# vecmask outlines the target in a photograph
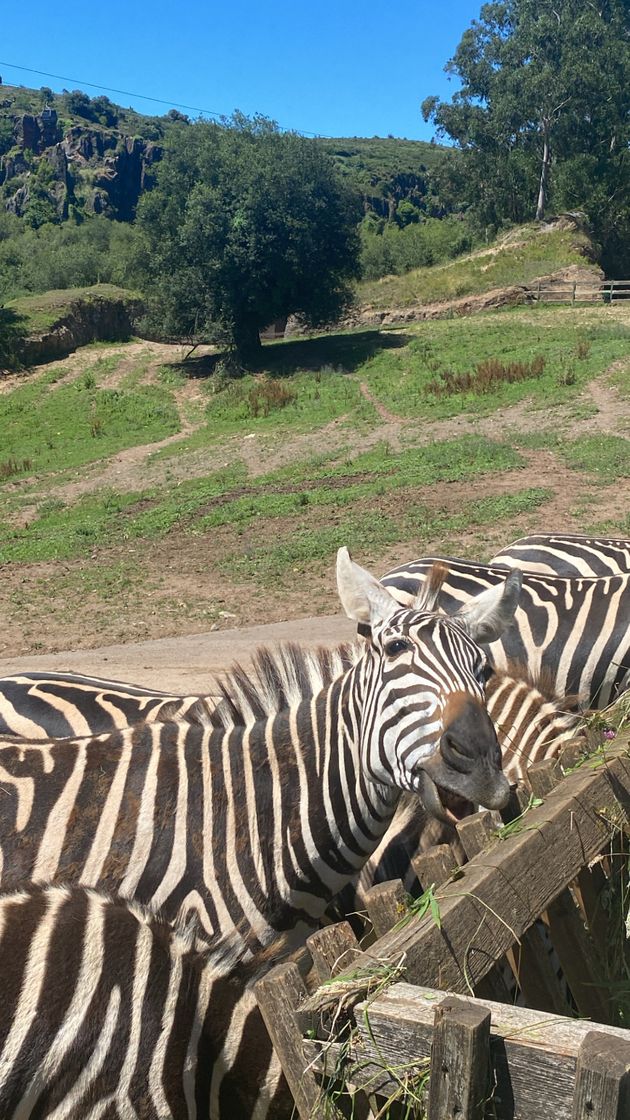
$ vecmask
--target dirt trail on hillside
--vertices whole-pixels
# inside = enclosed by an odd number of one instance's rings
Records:
[[[48,476],[46,485],[58,500],[71,502],[82,496],[104,488],[112,488],[121,493],[159,486],[166,478],[180,480],[200,477],[242,459],[250,476],[254,477],[320,454],[323,446],[330,453],[357,452],[357,438],[342,415],[315,432],[273,434],[253,432],[228,438],[186,456],[185,462],[175,457],[162,461],[150,462],[156,451],[177,444],[202,424],[184,420],[180,432],[148,445],[139,445],[125,449],[107,459],[82,466],[68,482],[66,470],[63,482],[56,482],[54,475]],[[506,438],[512,429],[524,433],[556,431],[568,425],[581,405],[597,407],[594,415],[580,418],[580,431],[587,433],[628,434],[630,423],[627,407],[608,383],[610,374],[626,370],[630,378],[630,361],[629,357],[617,361],[602,375],[588,384],[579,396],[568,404],[550,409],[533,408],[527,400],[485,416],[463,414],[447,419],[421,423],[395,415],[378,401],[364,382],[359,381],[360,392],[378,414],[381,423],[360,435],[360,450],[366,451],[380,443],[387,443],[396,451],[411,440],[417,446],[467,434],[476,434],[495,439]],[[154,366],[176,360],[183,348],[160,344],[134,343],[125,365],[131,367],[147,350]],[[176,393],[181,415],[182,403],[205,402],[195,384],[186,382]],[[27,490],[32,484],[29,479],[15,479],[12,488]],[[121,370],[119,366],[108,378],[113,387],[121,381]],[[85,369],[85,354],[83,368],[77,360],[72,371],[76,377]],[[20,521],[29,520],[34,508],[22,511]],[[114,353],[116,348],[108,348],[107,353]]]
[[[22,528],[36,519],[44,498],[68,503],[108,488],[119,493],[140,492],[203,476],[241,460],[248,473],[234,496],[248,498],[261,474],[330,453],[338,459],[338,468],[328,486],[340,490],[339,504],[278,503],[287,512],[204,525],[204,519],[222,500],[214,499],[162,535],[135,540],[126,535],[124,517],[117,537],[70,560],[5,564],[1,569],[0,594],[0,671],[29,666],[69,668],[148,683],[156,687],[203,689],[208,672],[246,654],[253,641],[289,637],[305,634],[313,643],[348,637],[347,624],[336,616],[339,605],[334,585],[333,562],[324,563],[300,553],[301,542],[353,520],[346,542],[357,549],[357,558],[378,574],[413,556],[447,553],[486,559],[517,536],[543,529],[582,532],[586,524],[624,524],[628,515],[628,482],[569,469],[552,450],[521,450],[523,466],[476,479],[407,486],[403,492],[368,488],[368,495],[343,503],[343,489],[363,479],[344,470],[344,461],[383,442],[395,452],[470,433],[509,443],[513,434],[548,433],[571,439],[598,432],[626,436],[630,433],[630,401],[610,384],[611,375],[630,374],[630,356],[618,361],[564,405],[534,409],[528,400],[485,416],[461,415],[433,422],[398,416],[374,397],[368,384],[352,373],[365,401],[374,407],[374,427],[357,429],[342,415],[315,432],[249,432],[179,456],[154,458],[158,447],[174,447],[204,419],[205,392],[198,378],[167,379],[183,419],[182,431],[156,444],[136,446],[76,470],[34,479],[15,479],[5,484],[5,493],[22,493],[24,501],[12,524]],[[119,356],[115,370],[104,364],[96,372],[97,384],[116,388],[156,381],[161,366],[181,363],[182,347],[136,342],[114,347],[86,349],[34,372],[57,373],[61,379],[80,377],[102,357]],[[391,528],[391,537],[370,549],[359,545],[361,524],[376,521]],[[264,558],[287,547],[290,555],[294,540],[298,545],[293,562],[284,560],[275,579]],[[499,512],[495,523],[467,511],[487,498]],[[268,492],[299,495],[304,485],[287,477]],[[524,494],[521,513],[500,514],[518,493]],[[607,318],[627,319],[615,308]],[[45,650],[67,651],[39,658]],[[0,391],[20,379],[0,382]]]

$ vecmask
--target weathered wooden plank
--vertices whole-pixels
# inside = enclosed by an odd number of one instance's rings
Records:
[[[408,912],[408,896],[400,879],[374,885],[366,892],[365,903],[376,936],[381,937],[400,921]]]
[[[306,1063],[302,1047],[302,1036],[296,1013],[301,1001],[307,997],[308,993],[297,966],[291,961],[276,966],[257,982],[254,989],[258,1004],[296,1105],[301,1120],[315,1120],[324,1114],[321,1110],[321,1092],[314,1073]]]
[[[593,1027],[589,1023],[484,1000],[474,1000],[491,1012],[490,1054],[496,1082],[492,1098],[497,1120],[542,1120],[548,1116],[558,1120],[572,1120],[572,1104],[577,1057],[581,1044]],[[348,1078],[358,1084],[368,1084],[385,1096],[400,1087],[400,1071],[416,1068],[430,1056],[436,1006],[444,999],[444,992],[397,982],[374,1000],[356,1007],[357,1041],[351,1053],[356,1055],[357,1066],[348,1070]],[[614,1027],[598,1027],[612,1045],[620,1040],[626,1047],[630,1041],[630,1032]],[[317,1046],[305,1042],[305,1055],[308,1060],[316,1055]],[[329,1050],[326,1061],[330,1069],[337,1053]],[[589,1114],[589,1120],[601,1120],[596,1111]]]
[[[428,1104],[428,1120],[482,1120],[485,1101],[488,1094],[490,1025],[491,1013],[487,1008],[451,997],[443,1001],[435,1010],[433,1039],[431,1050],[431,1073]]]
[[[454,869],[459,865],[452,848],[449,844],[439,844],[412,858],[412,865],[423,890],[428,889],[431,885],[440,886],[450,877]]]
[[[627,1042],[596,1031],[592,1031],[586,1035],[578,1053],[572,1120],[627,1120],[630,1115],[630,1033]]]
[[[507,956],[511,968],[522,991],[527,1007],[562,1015],[569,1015],[571,1011],[562,988],[551,962],[537,922],[531,928],[523,933],[519,942],[510,949]]]
[[[612,834],[609,818],[630,806],[630,759],[616,754],[592,771],[586,767],[570,775],[548,796],[543,805],[529,813],[521,831],[479,855],[462,869],[461,878],[438,889],[441,930],[430,917],[412,917],[404,926],[385,935],[356,964],[367,965],[375,957],[399,960],[404,953],[408,978],[464,994],[486,974],[498,958],[521,936],[587,863],[597,855]]]
[[[328,980],[333,976],[350,968],[360,951],[358,942],[349,924],[345,921],[324,927],[309,936],[306,941],[306,945],[311,955],[315,976],[319,983]]]
[[[565,889],[546,909],[551,938],[579,1012],[584,1017],[602,1023],[610,1022],[610,1011],[609,1002],[599,986],[601,979],[595,946],[585,926],[582,915],[570,891]]]

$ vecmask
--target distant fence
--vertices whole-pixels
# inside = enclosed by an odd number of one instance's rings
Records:
[[[530,289],[528,293],[529,300],[540,302],[601,302],[610,303],[614,301],[630,299],[630,280],[619,279],[596,283],[582,282],[538,281],[537,286]]]

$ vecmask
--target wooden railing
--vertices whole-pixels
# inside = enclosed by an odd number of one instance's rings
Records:
[[[616,875],[628,876],[627,855],[617,858],[630,815],[630,742],[628,735],[564,778],[558,759],[538,763],[528,770],[529,789],[519,791],[516,809],[534,792],[543,803],[529,811],[511,831],[497,834],[495,818],[485,811],[460,822],[457,832],[470,861],[452,874],[456,861],[447,845],[417,858],[416,869],[423,887],[433,885],[436,908],[421,917],[409,910],[401,883],[380,884],[371,891],[368,907],[378,938],[368,950],[362,950],[346,922],[312,935],[308,941],[310,981],[294,962],[279,965],[257,983],[258,1002],[303,1120],[338,1115],[322,1086],[335,1080],[341,1105],[350,1085],[355,1117],[399,1114],[383,1112],[383,1102],[396,1096],[405,1115],[479,1120],[486,1114],[481,1102],[492,1100],[490,1115],[500,1120],[627,1120],[630,1115],[630,1031],[611,1025],[610,991],[601,986],[601,963],[607,952],[608,925],[603,902]],[[566,1000],[547,956],[535,921],[543,916],[573,1000],[585,1022],[568,1017]],[[530,1007],[516,1008],[501,1001],[507,992],[499,962],[510,963]],[[397,981],[361,1001],[361,979],[387,966]],[[417,1109],[404,1087],[426,1079],[431,1076],[422,1109]],[[326,1018],[314,1012],[322,993],[335,1010]],[[358,992],[350,1009],[340,1012],[354,976]]]
[[[619,279],[606,281],[596,284],[576,281],[572,282],[551,282],[539,281],[536,286],[529,289],[528,298],[533,301],[542,302],[602,302],[609,303],[617,301],[630,299],[630,280]]]

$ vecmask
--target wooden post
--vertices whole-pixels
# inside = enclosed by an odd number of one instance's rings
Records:
[[[324,927],[309,936],[306,941],[306,945],[311,955],[313,963],[313,969],[318,982],[326,981],[338,973],[347,971],[352,965],[354,958],[360,951],[358,942],[348,922],[343,922]]]
[[[516,786],[511,789],[509,799],[507,804],[501,812],[501,816],[504,823],[509,823],[525,811],[529,803],[531,791],[525,783],[519,782]]]
[[[457,861],[449,844],[434,845],[434,847],[412,859],[412,866],[424,891],[433,884],[438,887],[449,879],[453,871],[457,866]]]
[[[469,860],[483,850],[491,839],[492,835],[496,828],[492,812],[488,810],[483,810],[459,821],[456,827],[466,855]]]
[[[573,283],[572,299],[572,303],[576,303],[576,293],[577,283],[575,280]]]
[[[533,764],[527,769],[527,775],[532,791],[536,797],[545,798],[558,783],[563,776],[560,761],[556,758],[548,758]]]
[[[366,907],[376,936],[381,937],[400,921],[408,913],[407,894],[400,879],[375,885],[366,892]]]
[[[287,962],[273,968],[257,982],[254,989],[261,1013],[293,1096],[301,1120],[316,1120],[323,1115],[321,1091],[314,1073],[309,1069],[302,1050],[302,1034],[296,1013],[300,1003],[309,994],[297,967],[293,962]]]
[[[630,1041],[626,1042],[592,1030],[586,1035],[578,1051],[572,1120],[626,1120],[630,1114]]]
[[[450,997],[435,1009],[433,1041],[431,1049],[431,1070],[427,1120],[482,1120],[489,1089],[491,1012],[480,1006]]]

